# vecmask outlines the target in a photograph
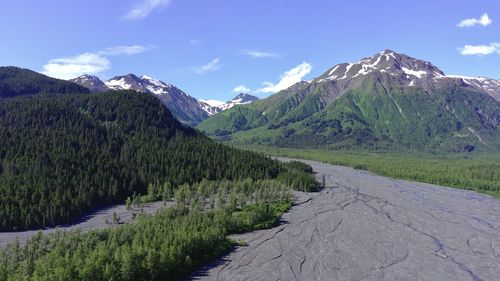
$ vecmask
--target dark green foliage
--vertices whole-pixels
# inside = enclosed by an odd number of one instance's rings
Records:
[[[291,206],[290,196],[287,187],[272,180],[256,181],[246,179],[234,182],[225,181],[215,182],[204,181],[191,185],[184,185],[176,190],[177,206],[171,209],[163,210],[154,216],[139,215],[133,224],[123,225],[110,229],[85,232],[59,232],[45,236],[40,234],[35,236],[24,247],[17,244],[11,245],[4,251],[0,253],[0,281],[13,280],[89,280],[176,280],[184,277],[201,265],[221,255],[233,245],[225,236],[232,233],[270,227],[276,224],[283,213]],[[224,198],[213,206],[205,206],[205,210],[202,202],[217,200],[214,198]],[[233,198],[240,200],[233,206]]]
[[[186,275],[200,265],[217,257],[229,249],[231,245],[227,237],[227,222],[230,217],[223,211],[200,212],[180,208],[164,210],[153,217],[139,216],[134,223],[106,230],[92,231],[85,233],[74,232],[66,233],[58,233],[49,236],[37,235],[23,247],[12,245],[0,254],[0,273],[5,271],[4,276],[0,275],[0,280],[62,280],[86,280],[90,281],[101,280],[176,280]]]
[[[253,230],[270,228],[276,225],[284,212],[286,212],[291,206],[291,202],[281,202],[279,203],[263,203],[247,206],[240,210],[238,210],[232,213],[232,218],[230,226],[230,232],[235,233],[241,233],[248,232]]]
[[[310,192],[317,191],[318,185],[314,177],[309,174],[296,170],[290,170],[280,174],[278,177],[278,181],[284,182],[286,185],[295,190],[304,191]]]
[[[288,168],[293,170],[300,171],[301,171],[308,174],[312,174],[313,172],[313,170],[311,166],[306,164],[302,162],[296,161],[290,161],[287,165]]]
[[[223,136],[231,133],[250,128],[260,126],[265,122],[267,116],[262,116],[261,112],[247,107],[241,106],[236,106],[228,110],[224,111],[218,114],[213,117],[214,121],[209,123],[204,123],[198,127],[200,130],[207,131],[218,136]]]
[[[295,190],[310,192],[318,191],[318,184],[315,178],[312,174],[313,172],[312,167],[308,165],[301,162],[296,161],[292,161],[286,164],[287,170],[279,174],[278,181],[283,182],[287,186]]]
[[[275,161],[251,152],[234,149],[215,143],[194,130],[181,125],[160,102],[151,96],[132,92],[118,92],[99,94],[42,96],[5,99],[0,101],[0,230],[17,230],[65,223],[80,217],[93,208],[121,202],[134,193],[145,194],[149,183],[168,181],[174,187],[184,183],[193,183],[205,178],[209,180],[250,178],[255,179],[275,178],[280,174],[289,174],[287,168]],[[288,182],[296,181],[291,174],[283,177]],[[300,175],[305,179],[310,175]]]
[[[0,67],[0,98],[27,95],[54,93],[60,94],[75,93],[89,93],[88,89],[75,83],[70,82],[49,77],[30,70],[14,67]]]

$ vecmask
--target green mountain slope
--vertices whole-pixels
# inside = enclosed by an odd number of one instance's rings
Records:
[[[44,95],[0,99],[0,231],[41,227],[64,223],[80,217],[93,208],[121,202],[134,193],[145,193],[149,183],[169,181],[174,187],[184,183],[194,183],[206,178],[210,180],[251,178],[256,179],[275,178],[285,171],[282,164],[254,153],[233,149],[216,143],[193,129],[186,127],[176,120],[164,105],[153,96],[127,91],[110,93],[71,95]]]
[[[49,77],[33,71],[16,67],[0,67],[0,98],[24,95],[29,95],[49,93],[56,93],[60,94],[73,93],[89,93],[88,89],[75,83],[70,82]]]
[[[199,129],[221,139],[244,144],[261,144],[291,147],[313,147],[317,146],[340,147],[369,147],[404,148],[423,150],[468,151],[476,149],[500,149],[500,105],[496,91],[491,85],[500,85],[499,81],[482,78],[461,78],[446,76],[432,64],[390,51],[384,51],[372,57],[364,59],[357,63],[337,65],[312,81],[299,83],[266,99],[261,100],[248,106],[240,106],[216,115],[199,125]]]

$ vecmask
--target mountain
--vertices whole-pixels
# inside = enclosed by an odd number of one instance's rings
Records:
[[[77,84],[63,80],[56,79],[30,70],[16,67],[0,67],[0,98],[7,97],[11,97],[25,95],[29,95],[53,93],[63,94],[64,93],[89,93],[88,89]]]
[[[263,100],[230,109],[215,115],[197,127],[211,135],[238,143],[265,144],[284,146],[313,147],[317,146],[342,147],[371,147],[404,148],[423,150],[469,151],[476,148],[487,149],[500,149],[500,135],[498,127],[500,123],[500,81],[492,79],[454,76],[449,76],[431,63],[389,50],[387,50],[353,63],[342,63],[331,68],[313,80],[300,82]]]
[[[87,88],[92,92],[101,92],[109,90],[132,90],[152,94],[161,100],[170,110],[174,116],[182,122],[191,126],[195,126],[211,116],[240,104],[248,104],[258,99],[257,97],[247,94],[242,93],[226,103],[213,100],[198,100],[192,97],[173,85],[145,75],[139,77],[133,74],[127,74],[129,75],[117,76],[104,82],[95,76],[89,75],[85,75],[69,80]]]
[[[86,87],[93,92],[100,92],[110,90],[133,90],[151,94],[156,97],[165,104],[175,117],[187,125],[194,126],[210,116],[211,112],[211,108],[200,102],[173,85],[161,81],[145,75],[139,77],[133,74],[118,76],[103,82],[97,77],[89,75],[84,75],[71,80],[72,81]]]
[[[215,100],[200,100],[200,103],[203,104],[210,116],[215,115],[215,114],[220,112],[231,108],[237,105],[242,105],[249,104],[255,101],[259,100],[259,98],[249,94],[244,93],[240,93],[232,99],[226,102],[219,101]]]
[[[88,89],[92,92],[103,92],[109,90],[109,89],[103,81],[102,81],[96,76],[86,74],[70,80],[69,81],[80,85]]]
[[[0,100],[0,231],[28,229],[65,223],[82,216],[94,208],[122,202],[133,194],[145,194],[149,183],[169,183],[173,189],[185,183],[195,183],[205,179],[214,180],[251,178],[256,180],[276,178],[283,170],[283,165],[257,153],[238,150],[218,144],[197,131],[181,124],[157,98],[132,91],[119,91],[94,94],[66,95],[42,95],[31,98],[16,97]]]
[[[229,101],[224,104],[219,106],[222,112],[223,111],[231,108],[237,105],[241,105],[250,104],[258,100],[259,100],[259,98],[255,96],[248,94],[245,93],[241,93]]]
[[[199,100],[199,103],[202,108],[206,111],[209,116],[215,115],[216,114],[220,112],[221,110],[220,106],[224,104],[224,102],[222,102],[214,100]]]

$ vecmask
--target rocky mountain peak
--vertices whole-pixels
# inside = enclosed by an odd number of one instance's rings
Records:
[[[255,96],[245,93],[240,93],[232,99],[219,107],[222,110],[226,110],[231,108],[237,105],[249,104],[255,102],[253,101],[259,100],[259,98]]]
[[[339,81],[344,80],[349,81],[356,78],[360,78],[368,74],[375,73],[385,73],[408,81],[413,84],[418,80],[422,79],[435,78],[444,76],[444,73],[438,68],[429,62],[411,57],[388,49],[369,57],[364,58],[359,61],[352,63],[343,63],[335,66],[316,79],[316,82],[321,82],[335,80]]]
[[[87,74],[85,74],[75,78],[68,81],[70,81],[85,87],[91,91],[92,92],[100,92],[104,91],[109,90],[109,89],[102,80],[101,80],[96,76],[91,75]]]
[[[133,74],[126,74],[128,75],[118,76],[114,77],[105,82],[105,83],[110,89],[117,90],[133,90],[145,92],[144,84],[142,80],[137,76]]]
[[[239,94],[231,100],[227,102],[245,103],[249,103],[258,100],[259,98],[255,96],[245,93],[239,93]]]

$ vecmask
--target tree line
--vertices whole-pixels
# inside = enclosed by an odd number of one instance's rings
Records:
[[[290,207],[291,202],[290,187],[275,180],[253,180],[249,178],[235,181],[210,181],[204,180],[195,184],[185,184],[175,190],[173,194],[177,204],[172,208],[164,209],[153,216],[138,215],[134,223],[101,230],[96,230],[83,233],[78,231],[52,233],[48,235],[38,234],[24,245],[17,243],[8,246],[0,255],[0,281],[15,280],[140,280],[176,280],[187,275],[201,265],[221,255],[233,246],[234,242],[227,238],[227,234],[271,227],[276,224],[283,213]],[[169,188],[168,184],[158,188]]]
[[[191,184],[202,180],[270,179],[276,178],[298,189],[308,190],[316,188],[314,178],[303,170],[283,164],[258,154],[228,147],[214,142],[195,130],[184,126],[176,120],[164,106],[152,96],[126,91],[125,92],[71,95],[46,95],[0,99],[0,231],[30,229],[70,222],[98,207],[124,202],[132,194],[146,194],[149,183],[166,182],[174,188],[186,183]]]

